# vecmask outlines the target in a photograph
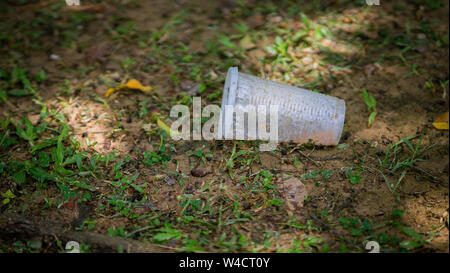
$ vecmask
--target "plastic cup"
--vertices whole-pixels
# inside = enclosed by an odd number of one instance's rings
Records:
[[[226,127],[232,125],[236,128],[249,123],[244,120],[235,116],[226,114],[226,105],[232,106],[236,109],[251,106],[257,109],[261,104],[269,109],[270,105],[278,105],[278,137],[277,142],[284,142],[305,143],[311,141],[318,145],[338,145],[342,133],[345,117],[345,101],[334,97],[260,78],[250,75],[238,72],[237,67],[231,67],[228,71],[225,83],[222,101],[218,135],[219,139],[223,138],[227,129],[232,127]],[[245,133],[245,140],[253,139],[264,140],[258,131],[256,138],[250,137]],[[267,117],[265,122],[269,123],[269,117]],[[269,116],[269,110],[266,110],[267,116]],[[259,130],[261,124],[257,124]]]

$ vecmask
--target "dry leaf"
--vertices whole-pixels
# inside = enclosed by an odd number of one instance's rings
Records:
[[[443,130],[449,130],[449,112],[447,112],[441,115],[434,121],[433,125],[436,129]]]
[[[101,46],[94,46],[90,47],[86,54],[87,63],[90,64],[92,64],[98,61],[102,63],[105,63],[107,60],[106,56],[108,55],[108,47],[103,45],[99,45]]]
[[[217,79],[218,77],[218,75],[212,70],[210,70],[209,74],[211,78],[212,81],[213,79],[213,81]]]
[[[40,118],[40,114],[31,114],[31,113],[27,115],[27,117],[32,124],[35,125],[39,122]]]
[[[417,51],[420,53],[424,53],[429,50],[428,49],[427,45],[423,44],[419,44],[416,48],[416,52]]]
[[[104,96],[107,98],[113,93],[120,90],[127,89],[132,89],[139,90],[145,93],[152,91],[154,89],[150,86],[143,86],[140,82],[135,79],[130,79],[126,84],[118,86],[119,87],[113,88],[109,88],[105,94]]]
[[[169,32],[167,32],[156,42],[159,44],[161,44],[168,40],[170,37]]]
[[[371,64],[367,64],[364,68],[364,73],[366,76],[367,77],[371,76],[377,69],[377,67],[375,65]]]
[[[288,211],[292,211],[303,207],[304,200],[307,196],[307,192],[306,187],[298,178],[292,177],[286,180],[281,179],[278,183],[278,187],[283,195],[286,201],[286,206],[288,207]]]
[[[185,82],[181,82],[180,86],[183,90],[188,92],[189,94],[194,96],[195,95],[197,94],[198,90],[201,86],[201,84],[191,81],[183,81]]]
[[[260,26],[264,24],[265,23],[265,19],[264,19],[263,15],[262,15],[258,13],[258,14],[253,15],[247,18],[246,22],[249,29],[252,29]]]
[[[165,181],[167,185],[171,186],[175,185],[176,181],[176,180],[168,176],[165,176],[164,178],[164,182]]]
[[[105,9],[106,8],[102,5],[104,4],[83,4],[85,5],[73,6],[67,6],[63,9],[73,12],[96,12],[100,13],[104,11]]]
[[[106,139],[104,142],[103,149],[108,150],[111,148],[111,141],[110,139]]]
[[[240,43],[240,47],[246,50],[250,49],[254,47],[255,47],[255,45],[251,40],[250,36],[249,35],[245,35],[241,40]]]
[[[189,81],[183,81],[180,83],[180,87],[184,90],[187,91],[192,88],[195,84],[195,82],[191,81],[187,80]]]
[[[194,169],[191,171],[191,175],[195,177],[203,177],[210,173],[209,171],[202,169]]]
[[[146,123],[148,124],[143,124],[142,127],[143,130],[147,132],[150,131],[152,126],[151,123]]]
[[[76,198],[72,198],[58,206],[58,210],[64,220],[68,221],[72,221],[78,218],[79,216],[80,210]]]

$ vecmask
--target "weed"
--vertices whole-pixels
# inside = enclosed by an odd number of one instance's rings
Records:
[[[350,183],[353,184],[358,184],[362,177],[361,172],[362,171],[356,170],[353,168],[346,168],[345,173],[346,178],[349,179]]]
[[[418,171],[424,175],[432,178],[433,176],[424,170],[418,167],[415,163],[425,161],[427,160],[419,157],[424,153],[432,148],[435,145],[431,145],[422,149],[420,148],[423,139],[423,135],[421,135],[415,147],[410,141],[420,136],[415,134],[415,136],[407,137],[395,143],[388,145],[385,151],[381,151],[385,156],[381,158],[377,156],[380,168],[376,170],[381,174],[389,188],[394,194],[400,184],[410,169]],[[399,172],[401,172],[395,184],[389,181],[386,174],[395,175]],[[403,147],[407,147],[409,152],[409,156],[403,157],[400,156],[400,152],[403,151]]]
[[[163,227],[154,230],[157,232],[152,238],[155,242],[162,243],[166,243],[172,240],[179,240],[183,238],[184,236],[182,232],[172,227],[172,226],[169,222],[165,222]]]
[[[362,94],[364,101],[366,104],[370,113],[368,120],[368,127],[371,127],[377,114],[376,107],[376,101],[374,97],[364,88],[362,90]]]

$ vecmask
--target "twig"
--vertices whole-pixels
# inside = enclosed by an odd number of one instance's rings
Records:
[[[298,150],[299,153],[304,157],[309,160],[314,164],[319,167],[322,165],[318,162],[312,159],[307,155],[302,152],[303,151]]]
[[[304,157],[309,160],[317,166],[319,167],[322,165],[318,162],[317,162],[309,157],[310,156],[303,153],[303,152],[299,150],[300,146],[298,146],[294,147],[291,151],[290,150],[288,154],[290,154],[296,150]],[[312,153],[314,150],[311,152]]]

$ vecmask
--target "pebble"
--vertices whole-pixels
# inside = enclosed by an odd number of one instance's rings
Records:
[[[61,59],[61,57],[60,56],[55,54],[51,54],[50,57],[50,59],[56,61]]]
[[[193,169],[191,172],[192,176],[197,177],[202,177],[206,176],[209,172],[202,169]]]

